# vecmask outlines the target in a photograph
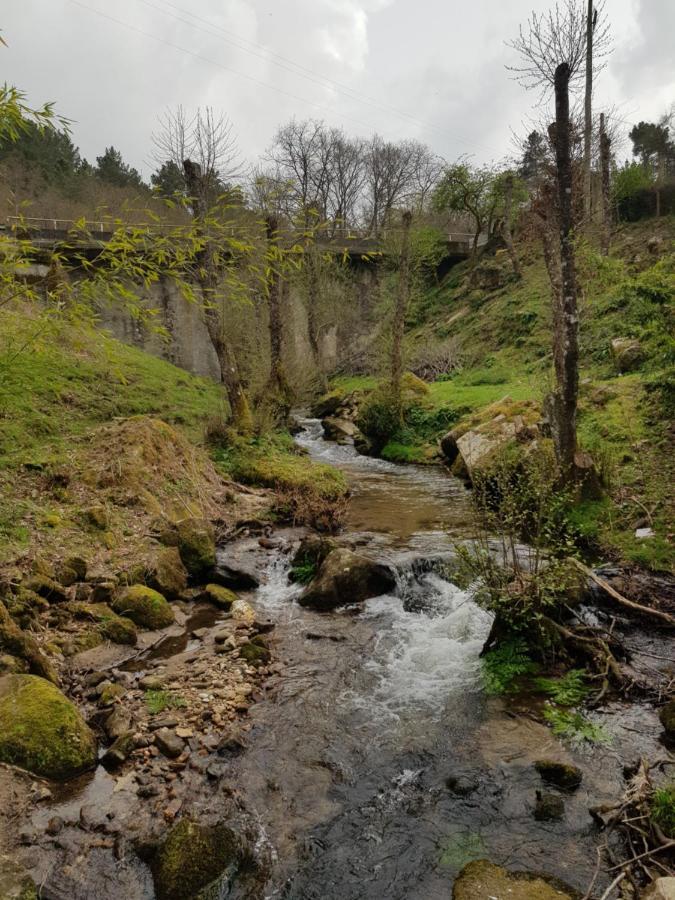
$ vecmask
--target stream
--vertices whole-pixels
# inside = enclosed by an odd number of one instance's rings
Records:
[[[263,585],[248,597],[262,616],[275,621],[274,653],[285,668],[270,680],[265,700],[252,707],[250,745],[233,770],[240,791],[256,812],[274,860],[265,898],[340,900],[448,900],[455,874],[470,860],[484,857],[507,867],[552,874],[584,892],[595,868],[597,833],[587,807],[613,799],[623,790],[623,764],[641,755],[658,753],[659,727],[653,709],[617,704],[592,715],[614,739],[610,747],[567,748],[531,715],[531,703],[485,696],[481,683],[479,655],[491,621],[466,592],[447,580],[434,562],[452,553],[453,543],[471,534],[471,510],[466,487],[439,467],[402,466],[358,455],[353,447],[323,441],[320,421],[305,420],[297,441],[315,460],[335,465],[346,474],[353,494],[342,542],[390,563],[398,574],[395,594],[372,599],[359,608],[320,614],[292,602],[301,589],[288,581],[289,558],[278,552],[268,565]],[[585,772],[581,788],[565,797],[565,817],[559,822],[538,822],[533,817],[536,790],[544,787],[531,763],[542,756],[576,762]],[[457,778],[454,791],[445,783]]]

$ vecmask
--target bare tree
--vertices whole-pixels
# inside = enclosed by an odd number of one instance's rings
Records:
[[[593,0],[587,1],[585,56],[584,124],[583,188],[584,208],[585,221],[590,221],[591,215],[591,151],[592,129],[592,97],[593,75],[593,54],[594,32],[598,13],[594,8]]]
[[[433,155],[426,146],[417,141],[386,142],[377,134],[366,145],[364,157],[365,174],[364,193],[364,210],[369,232],[377,238],[386,226],[395,207],[412,202],[423,193],[426,198],[432,186],[429,176]]]
[[[569,78],[570,90],[576,90],[585,78],[585,71],[587,40],[587,13],[586,0],[562,0],[547,12],[539,14],[532,12],[526,26],[520,26],[518,38],[506,43],[520,56],[520,64],[506,67],[526,89],[537,89],[541,91],[544,99],[554,89],[556,68],[564,60],[570,68]],[[595,23],[591,69],[593,75],[597,74],[606,66],[606,58],[611,49],[610,26],[604,15],[605,1],[601,0],[594,9],[593,16]]]
[[[516,251],[514,246],[512,232],[512,215],[514,184],[514,178],[512,173],[508,172],[504,179],[504,223],[503,236],[515,275],[519,280],[522,276],[522,272]]]
[[[270,374],[267,387],[268,396],[273,396],[275,402],[284,407],[284,416],[290,408],[290,390],[283,362],[283,332],[284,320],[282,308],[283,283],[280,268],[282,258],[280,248],[279,221],[276,216],[269,215],[266,219],[265,225],[267,244],[267,292],[269,316],[270,356]]]
[[[315,120],[292,121],[277,130],[271,147],[267,153],[267,159],[275,172],[278,180],[288,185],[287,206],[286,213],[291,218],[302,217],[308,224],[318,218],[325,219],[330,171],[330,149],[323,123]]]
[[[195,113],[189,115],[181,105],[172,110],[168,110],[159,118],[157,130],[152,134],[153,149],[152,158],[160,165],[170,161],[182,170],[184,161],[189,159],[200,166],[202,190],[207,189],[210,196],[238,181],[243,175],[245,170],[232,123],[226,115],[215,113],[212,107],[198,108]]]
[[[331,152],[329,166],[329,178],[328,187],[330,202],[329,216],[333,223],[335,231],[344,234],[347,227],[355,222],[358,201],[365,179],[365,173],[363,163],[363,150],[361,142],[346,137],[341,130],[333,129],[330,133]]]

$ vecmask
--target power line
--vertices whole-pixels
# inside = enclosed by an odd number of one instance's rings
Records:
[[[145,37],[191,56],[251,82],[326,113],[331,112],[328,107],[305,98],[247,74],[181,45],[174,43],[100,10],[94,8],[79,0],[70,0],[70,3]],[[352,116],[343,114],[342,117],[368,130],[372,130],[372,123],[366,123]],[[476,149],[489,149],[476,146]]]
[[[397,116],[413,124],[434,130],[447,137],[449,132],[432,122],[422,120],[404,111],[391,106],[300,64],[272,50],[266,46],[241,37],[235,33],[205,18],[165,0],[161,0],[165,5],[197,21],[209,25],[208,29],[203,28],[193,22],[170,13],[147,0],[138,0],[143,4],[176,20],[205,33],[211,34],[252,55],[322,87],[330,87],[348,98]],[[450,139],[473,148],[491,151],[495,149],[474,145],[460,136],[455,135]]]

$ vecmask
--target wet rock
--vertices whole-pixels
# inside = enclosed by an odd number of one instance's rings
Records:
[[[299,599],[299,604],[321,610],[329,610],[343,605],[362,602],[370,597],[379,596],[395,588],[395,576],[390,568],[342,548],[337,548],[328,555],[321,566],[314,580],[305,590]]]
[[[237,837],[231,829],[224,825],[202,825],[184,817],[171,830],[155,856],[151,866],[158,900],[184,900],[189,897],[194,897],[214,881],[227,875],[234,875],[238,865],[240,849]]]
[[[240,657],[246,661],[250,665],[257,667],[264,665],[269,662],[271,658],[271,654],[268,648],[259,641],[254,640],[243,644],[239,649]]]
[[[535,760],[534,766],[544,781],[565,790],[574,790],[582,783],[582,770],[571,764],[548,759]]]
[[[324,435],[326,440],[333,441],[340,443],[351,443],[354,437],[359,431],[355,423],[345,418],[330,416],[323,419],[322,424]]]
[[[148,724],[149,728],[154,731],[165,728],[167,729],[175,727],[179,721],[177,716],[173,715],[166,715],[162,716],[159,716],[151,720]]]
[[[67,779],[93,766],[96,761],[96,739],[77,709],[54,685],[42,678],[31,675],[7,675],[0,678],[0,760],[18,765],[34,773],[59,780]]]
[[[113,602],[114,611],[130,619],[138,626],[154,630],[163,628],[173,623],[175,617],[173,610],[163,595],[156,591],[144,585],[133,585],[125,590]]]
[[[563,799],[560,795],[547,792],[543,792],[537,791],[534,813],[534,817],[539,821],[560,820],[564,814],[564,803]]]
[[[30,577],[23,586],[28,590],[32,591],[47,600],[51,603],[60,603],[68,600],[68,594],[65,588],[56,581],[44,575],[37,574]]]
[[[311,567],[315,571],[319,569],[321,565],[329,554],[337,548],[337,544],[331,539],[315,534],[311,534],[304,537],[301,542],[292,559],[289,580],[293,581],[297,580],[294,574],[294,569]]]
[[[117,768],[124,763],[135,749],[134,732],[130,730],[120,734],[102,756],[100,761],[106,768],[113,769]]]
[[[222,737],[216,745],[215,750],[221,755],[237,755],[243,752],[246,748],[246,744],[242,736],[239,732],[233,732]]]
[[[177,523],[176,528],[177,545],[181,560],[190,575],[198,578],[206,576],[216,564],[215,539],[213,529],[209,522],[204,519],[196,518],[186,518]]]
[[[176,758],[181,755],[185,747],[184,741],[175,734],[175,732],[166,727],[161,727],[155,734],[155,744],[164,755],[171,759]]]
[[[670,741],[675,741],[675,698],[666,703],[659,711],[659,718],[664,730],[666,738]]]
[[[459,453],[459,449],[457,445],[458,438],[461,437],[462,432],[453,429],[445,434],[440,441],[440,449],[447,463],[450,465],[455,461]]]
[[[479,780],[471,775],[462,774],[452,775],[447,777],[445,782],[447,789],[458,796],[467,796],[476,791],[479,786]]]
[[[249,590],[257,588],[260,583],[260,579],[254,568],[241,561],[232,559],[223,560],[219,559],[218,564],[211,574],[211,578],[223,586],[231,589],[240,590]]]
[[[209,584],[204,588],[203,599],[223,609],[228,610],[237,599],[237,595],[230,589],[216,584]]]
[[[487,900],[491,898],[514,900],[572,900],[579,895],[555,879],[527,873],[511,872],[486,860],[477,860],[466,865],[461,871],[454,884],[452,895],[453,900]]]

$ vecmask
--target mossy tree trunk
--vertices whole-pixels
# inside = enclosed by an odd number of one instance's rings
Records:
[[[410,229],[412,218],[412,212],[405,210],[402,217],[401,249],[396,299],[394,311],[392,333],[391,370],[391,377],[392,399],[400,417],[402,417],[402,381],[404,361],[403,356],[403,347],[405,327],[405,318],[407,310],[410,288]]]
[[[555,77],[556,132],[555,144],[557,177],[561,283],[560,302],[554,305],[553,352],[556,381],[556,387],[549,400],[549,406],[556,455],[564,483],[573,481],[575,477],[575,455],[577,444],[576,420],[578,395],[578,365],[579,361],[577,291],[573,223],[573,181],[570,142],[569,88],[570,68],[566,62],[556,68]]]
[[[522,273],[520,265],[515,249],[513,241],[511,221],[513,196],[513,176],[509,173],[506,177],[504,185],[504,238],[515,275],[518,279],[522,278]]]
[[[222,379],[228,399],[235,428],[242,433],[249,433],[253,427],[250,408],[240,375],[235,354],[225,334],[222,300],[219,294],[219,279],[213,244],[208,234],[209,199],[207,186],[202,175],[200,165],[186,159],[183,164],[187,189],[192,201],[195,223],[200,233],[203,245],[197,255],[198,271],[197,277],[202,294],[204,319],[210,339],[217,356]]]
[[[267,247],[267,284],[271,365],[268,383],[268,391],[278,403],[290,409],[291,393],[283,361],[283,338],[284,324],[282,304],[282,277],[280,267],[282,253],[279,242],[279,225],[277,217],[270,215],[265,220]]]
[[[603,226],[602,235],[602,251],[604,255],[609,255],[611,239],[612,221],[610,175],[610,163],[611,141],[606,129],[605,116],[603,112],[600,117],[600,151],[602,190]]]

